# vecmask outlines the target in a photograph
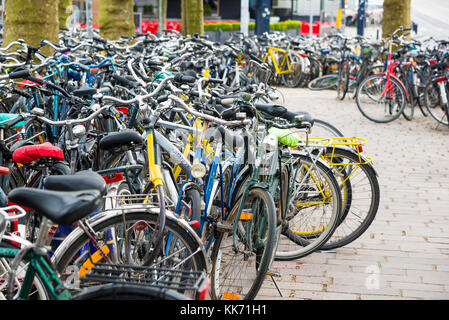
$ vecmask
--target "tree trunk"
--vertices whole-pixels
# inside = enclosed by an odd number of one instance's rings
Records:
[[[38,47],[41,40],[45,39],[54,43],[58,43],[59,22],[58,19],[58,4],[59,0],[6,0],[5,6],[4,37],[3,46],[7,45],[11,42],[15,41],[20,38],[24,40],[29,44]],[[48,49],[43,51],[49,53]]]
[[[159,12],[159,31],[161,34],[164,32],[162,31],[166,29],[166,25],[167,7],[167,0],[159,0],[159,7],[160,5]]]
[[[187,0],[181,0],[181,31],[182,35],[186,35],[187,33],[187,19],[186,4]]]
[[[204,34],[203,17],[204,13],[203,8],[203,0],[183,0],[181,4],[182,26],[182,33],[185,35],[192,35],[197,33],[200,34]]]
[[[59,27],[62,28],[69,28],[69,18],[73,12],[72,4],[72,0],[59,0]]]
[[[116,40],[123,36],[131,36],[135,34],[134,15],[134,0],[100,0],[99,11],[99,20],[98,22],[101,36],[107,39]]]
[[[382,31],[382,37],[385,38],[392,34],[395,30],[402,26],[405,28],[411,28],[411,0],[384,0],[383,5]],[[401,35],[401,31],[396,34]]]

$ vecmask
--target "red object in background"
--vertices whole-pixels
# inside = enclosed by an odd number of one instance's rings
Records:
[[[306,21],[301,21],[301,34],[304,35],[308,35],[310,32],[310,23]],[[315,21],[312,25],[312,34],[318,36],[320,31],[320,23],[319,21]]]
[[[320,23],[321,22],[317,21],[313,23],[312,28],[312,33],[313,35],[317,35],[318,37],[320,28]]]
[[[145,20],[143,20],[141,24],[141,31],[142,33],[146,33],[151,32],[149,33],[154,34],[158,31],[159,23],[157,20],[153,21]],[[180,32],[181,28],[181,23],[176,21],[175,21],[170,20],[166,22],[166,28],[164,29],[171,30],[175,30],[179,32]]]
[[[309,34],[309,23],[305,21],[301,21],[301,34],[305,35],[308,34]]]

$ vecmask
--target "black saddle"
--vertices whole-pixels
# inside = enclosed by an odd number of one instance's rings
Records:
[[[84,190],[93,189],[98,190],[102,196],[106,195],[107,191],[107,186],[105,181],[102,176],[94,172],[90,171],[81,171],[73,175],[69,175],[49,176],[45,178],[43,185],[45,189],[56,191],[80,191]]]
[[[72,92],[72,94],[78,97],[88,97],[97,93],[97,89],[96,88],[86,87],[82,87],[84,88],[77,89]]]
[[[99,145],[100,148],[106,150],[115,148],[123,145],[140,144],[143,142],[143,138],[140,134],[135,131],[131,130],[125,130],[118,132],[112,132],[107,135],[100,140]]]
[[[46,217],[55,223],[62,225],[70,225],[83,218],[100,209],[103,203],[101,193],[97,190],[88,190],[69,192],[53,191],[31,188],[15,188],[8,194],[8,199],[16,204],[34,209],[39,214]]]
[[[287,120],[292,123],[297,122],[307,122],[313,125],[314,121],[312,117],[309,113],[305,112],[292,112],[288,111],[285,107],[281,105],[271,104],[254,104],[257,110],[272,117],[278,117]]]

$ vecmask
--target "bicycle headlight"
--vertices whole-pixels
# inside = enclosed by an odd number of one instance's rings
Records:
[[[82,125],[76,125],[73,129],[73,134],[76,138],[80,138],[83,137],[86,131],[85,127]]]
[[[204,177],[206,173],[206,169],[204,165],[200,163],[198,159],[194,159],[194,161],[191,169],[191,173],[194,178],[200,178]]]

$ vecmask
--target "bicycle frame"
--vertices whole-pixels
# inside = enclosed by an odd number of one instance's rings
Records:
[[[31,291],[33,282],[37,274],[43,281],[43,283],[47,290],[51,294],[51,298],[57,300],[69,300],[72,296],[67,288],[60,281],[57,274],[51,266],[51,263],[46,255],[39,254],[30,248],[23,256],[23,260],[29,261],[25,277],[22,284],[18,297],[19,300],[27,299]],[[0,257],[13,259],[24,253],[19,249],[0,248]]]
[[[263,60],[265,62],[267,61],[268,57],[271,57],[273,64],[274,67],[277,74],[285,74],[290,73],[292,72],[288,56],[288,50],[281,49],[276,47],[270,46],[270,47]],[[281,64],[278,64],[278,60],[274,52],[277,52],[282,54],[282,59],[280,63]],[[283,68],[285,64],[287,65],[287,69]]]

